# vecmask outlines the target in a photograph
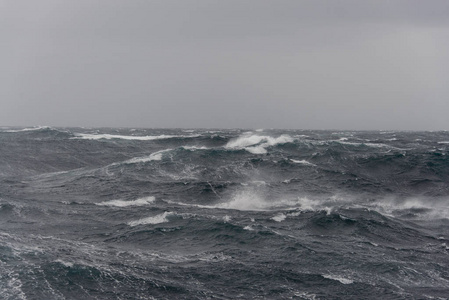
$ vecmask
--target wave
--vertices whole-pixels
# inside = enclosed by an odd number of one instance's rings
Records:
[[[210,150],[210,148],[203,146],[181,146],[180,148],[184,149],[185,150],[195,151],[198,150]]]
[[[32,131],[36,131],[46,129],[52,129],[51,127],[47,126],[37,126],[33,127],[18,129],[13,129],[5,130],[2,132],[14,133],[23,132]]]
[[[124,162],[125,163],[130,164],[139,163],[143,163],[151,161],[158,161],[162,160],[163,154],[169,152],[173,150],[174,149],[166,149],[164,150],[163,150],[155,152],[148,156],[143,157],[139,157],[133,158]]]
[[[334,275],[322,275],[323,278],[334,280],[346,285],[348,284],[352,284],[353,282],[353,280],[347,279],[343,277]]]
[[[288,199],[271,199],[262,193],[252,189],[238,191],[225,201],[210,205],[197,204],[191,203],[176,202],[168,200],[163,200],[168,203],[184,206],[191,206],[208,209],[224,209],[244,211],[277,211],[282,210],[317,211],[326,211],[328,214],[333,208],[337,206],[335,199],[310,199],[306,197],[295,197]],[[340,203],[344,203],[343,199]]]
[[[201,136],[199,135],[169,135],[147,136],[134,136],[122,135],[100,134],[93,134],[79,133],[75,133],[75,137],[72,138],[77,139],[98,140],[105,139],[107,140],[112,139],[133,140],[144,141],[159,140],[163,139],[184,138],[193,138]]]
[[[282,144],[291,143],[295,141],[295,139],[289,135],[284,134],[278,137],[274,137],[262,135],[254,135],[250,132],[244,134],[241,136],[228,142],[225,146],[226,149],[243,149],[251,153],[256,154],[263,154],[267,153],[266,148],[277,145]]]
[[[281,213],[277,214],[278,215],[272,217],[271,219],[277,222],[281,222],[285,220],[288,217],[284,214],[282,213]]]
[[[148,197],[141,198],[134,200],[129,201],[121,200],[113,200],[96,203],[95,204],[99,206],[110,206],[119,207],[138,206],[142,206],[150,204],[154,202],[156,197],[152,196],[148,196]]]
[[[351,142],[345,141],[348,139],[343,138],[339,140],[332,140],[332,142],[336,142],[343,145],[347,145],[359,147],[363,147],[364,146],[374,148],[385,148],[394,150],[403,151],[412,150],[409,148],[400,148],[389,145],[382,143],[359,142]]]
[[[401,199],[387,199],[382,199],[368,205],[371,208],[383,214],[391,216],[402,216],[417,219],[449,219],[449,209],[447,206],[448,199],[413,198]]]
[[[293,162],[293,163],[306,165],[311,166],[316,166],[316,165],[305,160],[297,160],[291,159],[289,160]]]
[[[220,209],[244,211],[274,211],[280,213],[271,218],[275,221],[281,222],[290,217],[294,217],[303,212],[324,212],[329,215],[340,210],[354,209],[359,210],[373,211],[394,218],[398,217],[407,219],[424,220],[449,219],[449,209],[446,204],[449,199],[413,198],[402,199],[388,198],[371,199],[373,198],[360,199],[360,195],[342,195],[324,196],[320,197],[316,196],[284,196],[284,198],[274,198],[259,190],[254,187],[245,186],[243,190],[236,191],[233,195],[222,199],[222,201],[212,204],[202,204],[175,202],[168,200],[163,200],[168,203],[184,206],[191,206],[208,209]]]
[[[125,161],[111,164],[110,166],[114,166],[124,164],[131,164],[144,163],[152,161],[161,161],[165,153],[167,153],[177,150],[172,148],[168,148],[168,149],[161,150],[150,154],[149,156],[135,157]],[[207,150],[211,149],[206,147],[190,146],[182,146],[176,149],[181,149],[189,151],[203,150]]]
[[[169,222],[168,218],[167,217],[171,215],[174,215],[174,213],[170,212],[165,212],[163,213],[152,217],[148,217],[140,219],[133,221],[128,222],[128,225],[132,227],[139,226],[137,225],[157,224]]]

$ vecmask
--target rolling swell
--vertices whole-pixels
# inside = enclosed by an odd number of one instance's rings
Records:
[[[89,129],[40,127],[36,128],[3,128],[0,133],[0,299],[137,299],[237,299],[267,298],[322,299],[427,299],[447,297],[449,290],[448,256],[449,244],[448,175],[449,177],[448,132],[351,132],[276,130],[243,131],[237,130]]]

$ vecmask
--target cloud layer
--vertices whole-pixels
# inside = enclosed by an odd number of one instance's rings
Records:
[[[0,47],[0,57],[3,71],[0,76],[0,125],[107,126],[154,127],[242,127],[334,129],[394,129],[427,130],[448,129],[449,89],[449,1],[443,1],[131,1],[57,1],[46,0],[37,2],[23,1],[3,1],[0,5],[0,33],[5,46]]]

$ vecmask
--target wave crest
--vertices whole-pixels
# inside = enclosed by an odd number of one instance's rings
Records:
[[[152,217],[148,217],[140,219],[133,221],[128,222],[128,225],[134,227],[134,226],[150,224],[157,224],[169,222],[168,218],[167,217],[174,214],[175,213],[169,212],[165,212],[163,213]]]
[[[134,136],[122,135],[100,134],[75,133],[75,139],[99,140],[104,139],[108,140],[113,139],[131,140],[146,141],[165,139],[180,138],[193,138],[201,136],[199,135],[169,135],[147,136]]]
[[[263,154],[267,153],[266,148],[277,145],[282,144],[291,143],[296,140],[292,137],[285,134],[278,137],[274,137],[261,135],[253,135],[250,133],[241,136],[228,142],[225,146],[226,149],[243,149],[251,153],[256,154]]]
[[[142,206],[150,204],[154,202],[156,197],[152,196],[148,196],[148,197],[141,198],[134,200],[130,201],[120,200],[113,200],[96,203],[96,205],[101,206],[125,207],[132,206]]]

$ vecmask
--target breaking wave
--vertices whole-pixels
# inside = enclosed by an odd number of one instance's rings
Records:
[[[117,139],[127,140],[146,141],[159,140],[164,139],[187,138],[194,138],[199,136],[201,135],[167,135],[149,136],[145,136],[123,135],[101,134],[75,133],[75,139],[99,140],[106,139],[104,140]]]
[[[113,200],[96,203],[96,205],[103,206],[125,207],[132,206],[142,206],[151,204],[155,201],[155,197],[151,196],[148,197],[140,198],[139,199],[126,201],[127,200]]]
[[[263,154],[267,153],[267,148],[273,146],[281,144],[291,143],[295,141],[295,139],[288,135],[282,135],[278,137],[274,137],[262,135],[254,135],[250,132],[228,142],[225,146],[225,148],[230,149],[243,149],[251,153],[256,154]]]
[[[134,226],[152,224],[157,224],[169,222],[168,216],[174,215],[174,213],[170,212],[164,212],[164,213],[154,216],[140,219],[128,222],[128,225],[134,227]]]

